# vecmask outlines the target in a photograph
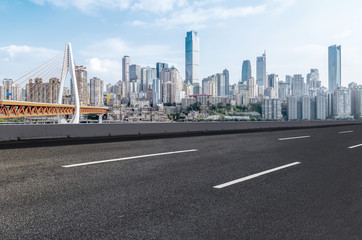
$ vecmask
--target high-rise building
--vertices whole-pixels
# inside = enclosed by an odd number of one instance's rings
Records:
[[[288,119],[289,121],[298,120],[298,97],[294,96],[289,96],[287,99],[287,107]]]
[[[326,96],[322,95],[317,95],[316,98],[316,119],[319,120],[325,120],[327,116],[327,101]]]
[[[163,69],[168,68],[168,64],[166,63],[157,62],[156,65],[156,75],[157,73],[156,77],[159,78],[161,77],[161,73]]]
[[[199,40],[198,33],[194,31],[189,31],[191,32],[187,32],[185,39],[185,64],[186,68],[185,75],[185,82],[188,83],[188,82],[195,86],[195,85],[199,85]]]
[[[135,80],[141,79],[141,66],[134,64],[130,65],[129,66],[129,75],[130,81]]]
[[[307,74],[307,82],[306,82],[309,87],[316,88],[316,86],[315,86],[319,80],[319,70],[317,69],[310,69],[310,73]]]
[[[311,120],[311,98],[310,100],[309,96],[302,96],[301,99],[301,105],[302,109],[301,114],[301,119],[304,120]]]
[[[12,99],[13,85],[13,80],[9,78],[4,78],[3,81],[3,88],[4,94],[3,94],[4,99],[10,100]]]
[[[103,80],[99,79],[101,78],[93,77],[94,78],[90,79],[90,105],[93,106],[101,106],[104,104],[103,101]]]
[[[281,101],[278,99],[263,99],[262,104],[262,115],[263,119],[270,120],[280,120],[282,119],[281,108]]]
[[[290,84],[289,84],[285,82],[279,81],[278,86],[278,98],[282,100],[286,100],[290,95]]]
[[[60,86],[60,82],[58,78],[51,78],[48,83],[44,82],[42,78],[35,78],[34,80],[30,79],[25,88],[25,101],[34,102],[50,103],[54,103],[57,101],[59,86]]]
[[[153,106],[157,106],[156,105],[161,103],[162,101],[161,80],[157,78],[155,79],[153,79]]]
[[[339,87],[341,87],[341,46],[333,45],[328,48],[328,72],[329,86],[328,84],[329,91],[333,91]]]
[[[265,53],[261,56],[257,57],[256,62],[257,67],[256,78],[256,84],[260,86],[264,86],[264,88],[267,88],[267,79],[266,66],[266,52],[263,52]]]
[[[87,83],[87,72],[86,67],[82,66],[75,66],[75,73],[78,91],[80,105],[83,106],[84,106],[88,105],[88,101],[89,97],[88,98]],[[71,96],[73,96],[74,89],[72,85],[73,85],[73,81],[71,81]]]
[[[124,96],[122,97],[129,97],[129,92],[130,74],[129,70],[130,62],[130,57],[128,56],[124,56],[122,60],[122,81],[126,83],[123,85],[125,86],[124,91]]]
[[[333,99],[332,103],[333,107],[333,112],[334,118],[338,119],[349,118],[351,117],[351,98],[350,89],[348,89],[344,87],[340,87],[336,89],[335,90],[333,94]]]
[[[353,100],[354,106],[354,110],[353,114],[357,120],[362,118],[362,86],[360,85],[354,89],[354,102]]]
[[[220,96],[225,96],[226,88],[226,78],[224,74],[222,74],[218,73],[217,75],[216,73],[217,85],[217,95]]]
[[[297,96],[295,97],[300,97],[304,95],[305,93],[305,85],[303,76],[300,74],[295,74],[292,79],[291,87],[292,95]]]
[[[247,83],[247,87],[249,90],[249,94],[250,98],[253,98],[257,96],[257,86],[255,82],[255,79],[252,77],[251,77],[247,80],[246,85]]]
[[[226,69],[223,70],[223,74],[225,77],[225,96],[228,96],[229,94],[230,83],[229,80],[229,71]]]
[[[244,83],[249,79],[250,79],[252,74],[251,69],[251,65],[250,60],[244,60],[242,66],[242,71],[241,82]]]
[[[143,67],[142,69],[141,67],[141,86],[140,91],[146,92],[147,88],[147,68]]]
[[[285,78],[285,82],[289,84],[291,84],[292,80],[292,76],[290,75],[286,75]]]
[[[269,88],[272,88],[272,94],[271,98],[278,98],[279,90],[278,91],[279,83],[279,78],[277,74],[269,74],[267,80],[267,84]]]

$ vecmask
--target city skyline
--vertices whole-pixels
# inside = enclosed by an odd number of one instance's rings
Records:
[[[104,79],[105,83],[114,83],[122,79],[122,56],[128,55],[141,66],[153,66],[157,62],[165,62],[175,66],[181,72],[181,76],[185,76],[184,37],[185,32],[193,29],[200,33],[200,72],[199,81],[215,72],[213,69],[222,69],[227,68],[230,72],[230,83],[237,83],[241,78],[242,60],[251,59],[252,72],[256,73],[255,59],[265,48],[268,53],[267,73],[277,73],[283,81],[285,75],[301,74],[305,76],[313,67],[320,70],[320,78],[324,86],[328,86],[328,46],[335,44],[343,45],[342,72],[342,85],[346,86],[351,81],[362,83],[356,72],[360,63],[357,55],[362,52],[358,43],[362,38],[357,32],[362,27],[350,18],[348,24],[337,23],[338,28],[323,30],[324,24],[336,21],[335,17],[327,16],[317,27],[310,24],[317,13],[323,14],[323,1],[314,4],[311,9],[312,1],[271,0],[248,2],[242,4],[238,2],[228,3],[224,1],[204,1],[198,4],[192,1],[159,1],[150,9],[146,9],[146,1],[128,1],[129,4],[121,5],[122,1],[102,1],[105,4],[64,1],[60,3],[50,0],[35,0],[31,1],[5,1],[0,4],[0,11],[8,21],[0,23],[3,37],[0,41],[1,78],[10,78],[15,79],[39,63],[54,55],[64,47],[64,43],[70,39],[73,43],[77,64],[87,66],[89,78],[95,76]],[[188,9],[193,16],[202,18],[194,24],[171,21],[163,23],[164,28],[160,29],[156,25],[162,23],[152,22],[148,17],[157,12],[157,19],[173,20],[172,14],[182,16]],[[63,16],[69,16],[58,29],[51,29],[42,19],[51,19]],[[259,22],[269,20],[266,25],[278,34],[278,41],[269,35],[264,39],[259,37],[264,28]],[[331,8],[330,15],[338,16],[340,9],[355,10],[349,4],[329,3]],[[284,32],[293,33],[295,27],[291,28],[293,24],[304,34],[294,41],[282,40]],[[231,24],[248,24],[247,28],[250,34],[241,39]],[[304,17],[297,20],[292,15],[307,8],[310,20],[306,21]],[[14,18],[19,14],[30,17],[26,23]],[[209,16],[204,20],[205,13],[219,12],[219,17]],[[316,42],[310,41],[304,36],[312,32]],[[142,19],[132,19],[134,11],[138,11]],[[54,31],[67,31],[60,38]],[[283,30],[276,27],[278,23],[283,23]],[[90,29],[90,25],[100,33],[96,34]],[[68,21],[76,21],[75,26],[70,26]],[[123,13],[124,17],[116,18],[119,12]],[[218,36],[211,35],[214,30],[219,32]],[[362,5],[357,0],[354,5]],[[82,28],[76,27],[82,23]],[[278,16],[273,20],[271,16]],[[240,14],[235,13],[238,9]]]

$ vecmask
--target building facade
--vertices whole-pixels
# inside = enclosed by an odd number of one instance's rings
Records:
[[[195,86],[200,84],[199,79],[199,40],[198,33],[194,31],[189,31],[191,32],[187,32],[185,39],[185,68],[186,66],[185,72],[186,76],[185,77],[185,82],[188,83],[188,82]]]

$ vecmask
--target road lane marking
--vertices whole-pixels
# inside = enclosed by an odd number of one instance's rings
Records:
[[[90,165],[105,163],[120,161],[124,161],[126,160],[144,158],[158,156],[175,154],[186,153],[190,152],[194,152],[199,151],[196,149],[192,149],[188,150],[185,150],[169,152],[159,153],[143,155],[127,157],[122,158],[105,160],[88,162],[75,164],[67,165],[62,166],[62,167],[67,168],[83,166]]]
[[[357,144],[359,145],[350,146],[349,149],[357,148],[358,147],[362,147],[362,144]]]
[[[282,141],[289,140],[300,139],[305,138],[309,138],[312,136],[298,136],[296,137],[292,137],[284,138],[280,138],[277,140]]]
[[[300,164],[302,162],[295,162],[290,164],[289,164],[275,168],[258,173],[245,177],[238,179],[222,184],[212,187],[218,189],[224,188],[238,183],[239,183],[255,178],[256,178],[263,175],[280,170],[285,168],[292,167],[292,166]]]
[[[338,133],[341,134],[345,134],[350,133],[354,133],[354,131],[352,130],[348,130],[350,131],[343,131]]]

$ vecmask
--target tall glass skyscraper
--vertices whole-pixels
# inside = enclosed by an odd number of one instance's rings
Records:
[[[263,52],[265,53],[261,56],[257,57],[257,62],[256,60],[257,67],[256,80],[256,84],[260,86],[264,86],[264,88],[267,88],[266,70],[266,52]]]
[[[225,96],[228,96],[229,94],[229,88],[230,84],[229,79],[229,71],[226,69],[223,70],[223,74],[225,77]]]
[[[249,79],[251,78],[251,65],[250,60],[245,60],[244,62],[243,60],[242,69],[242,83],[244,83]]]
[[[187,34],[185,38],[185,63],[186,69],[185,74],[186,72],[185,80],[186,84],[188,82],[195,86],[200,84],[199,83],[199,40],[198,33],[194,31],[189,31],[191,32],[187,32]]]
[[[339,87],[341,86],[341,46],[333,45],[328,48],[328,72],[329,86],[328,84],[329,91],[333,91]]]

